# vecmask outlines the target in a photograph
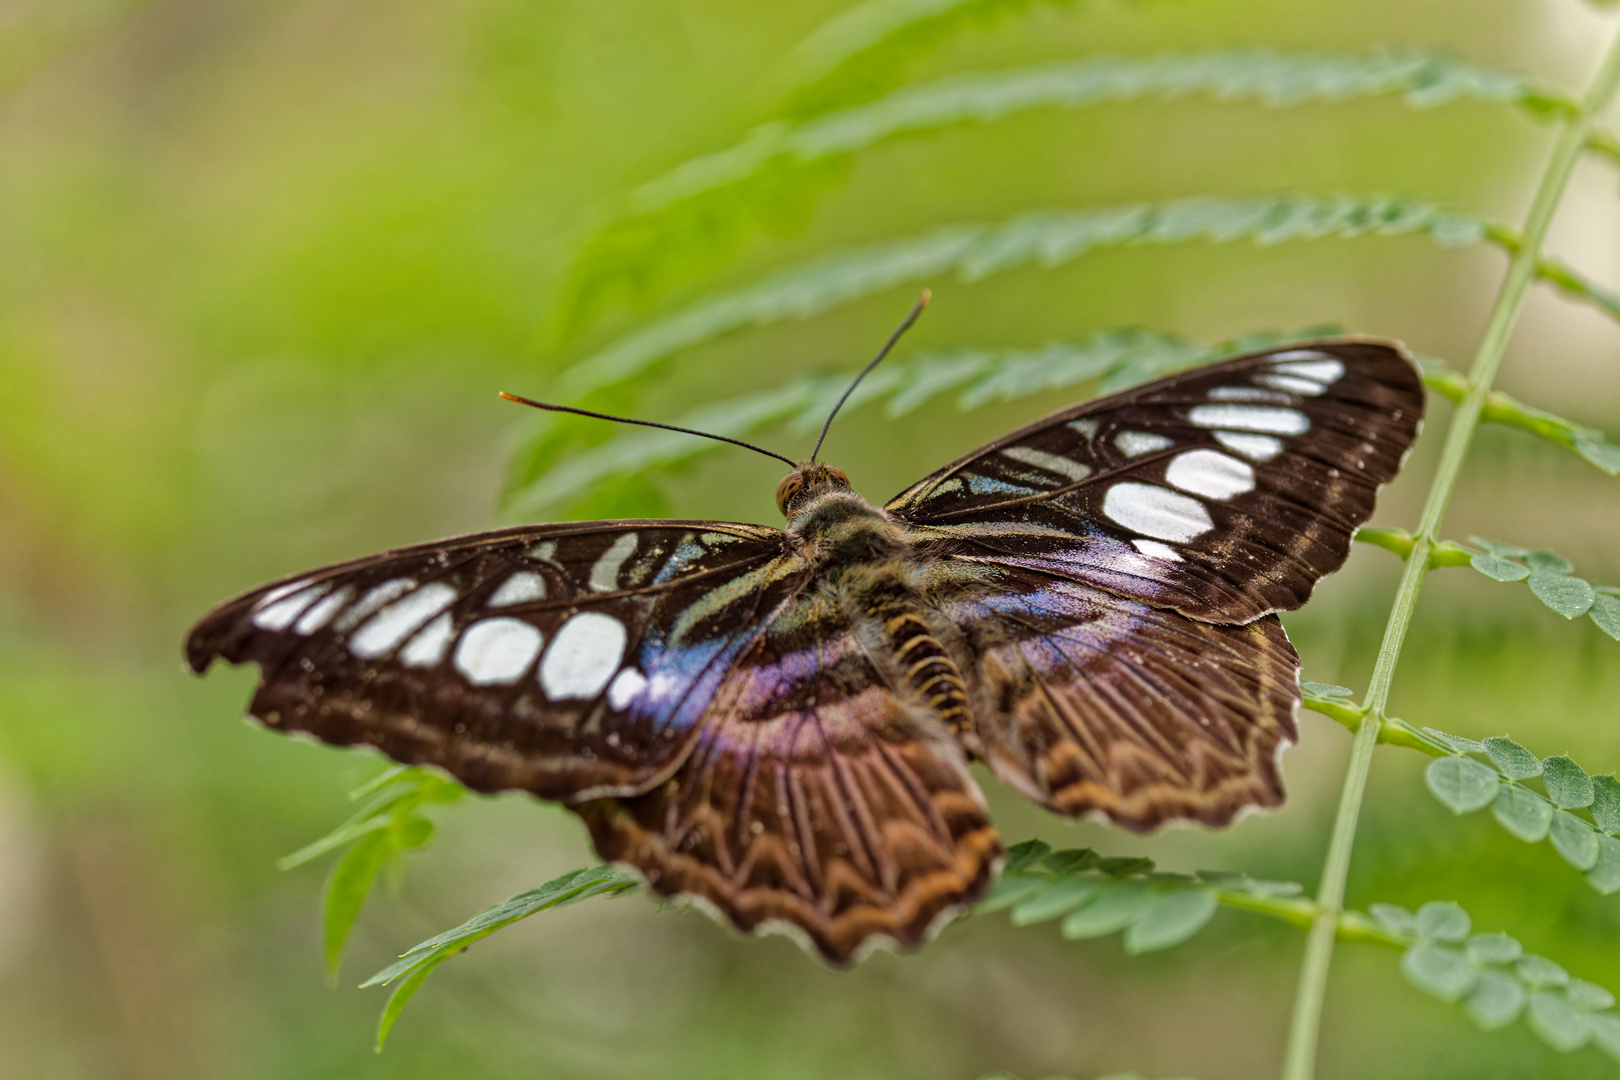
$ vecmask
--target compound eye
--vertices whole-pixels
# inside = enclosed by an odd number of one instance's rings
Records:
[[[783,478],[776,490],[776,499],[779,510],[785,517],[788,512],[788,504],[801,488],[803,483],[799,473],[796,471]]]
[[[850,481],[846,472],[839,468],[831,466],[826,466],[826,473],[833,479],[846,487],[850,486]]]

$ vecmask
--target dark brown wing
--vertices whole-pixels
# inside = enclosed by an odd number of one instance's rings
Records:
[[[976,737],[995,775],[1049,808],[1075,817],[1095,810],[1129,828],[1145,831],[1172,819],[1192,819],[1214,826],[1226,825],[1246,806],[1276,807],[1284,798],[1276,761],[1281,748],[1296,740],[1299,660],[1275,615],[1237,626],[1214,625],[1028,570],[995,570],[994,588],[944,605],[978,654]]]
[[[308,732],[331,744],[372,744],[399,762],[438,765],[477,791],[521,789],[553,800],[640,792],[658,783],[684,759],[726,672],[803,582],[804,572],[779,530],[712,522],[624,521],[515,528],[407,548],[329,567],[249,592],[221,606],[194,627],[187,644],[188,661],[201,673],[217,655],[233,663],[257,662],[263,675],[250,712],[277,730]]]
[[[1303,604],[1319,579],[1344,564],[1354,532],[1372,513],[1377,489],[1395,476],[1419,429],[1423,406],[1422,384],[1412,363],[1394,343],[1344,338],[1258,353],[1171,377],[1062,411],[977,450],[898,495],[886,508],[912,526],[907,539],[927,554],[1042,571],[1216,624],[1243,623]]]
[[[1002,849],[959,750],[938,726],[920,722],[882,680],[835,606],[813,592],[789,607],[724,680],[690,757],[660,788],[637,797],[597,800],[578,806],[603,857],[634,863],[661,893],[700,896],[743,930],[787,929],[805,938],[832,964],[848,962],[879,941],[912,946],[986,891]]]

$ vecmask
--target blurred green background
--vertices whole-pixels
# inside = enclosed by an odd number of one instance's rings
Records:
[[[836,0],[422,0],[6,0],[0,4],[0,1078],[544,1077],[1089,1077],[1116,1070],[1234,1080],[1276,1073],[1303,941],[1296,931],[1234,912],[1172,952],[1127,959],[1117,938],[1075,943],[992,916],[959,923],[923,951],[831,974],[782,939],[743,942],[696,914],[660,914],[642,897],[590,903],[521,923],[439,970],[377,1057],[370,1038],[384,992],[352,987],[409,945],[508,895],[592,860],[582,827],[561,810],[520,797],[469,800],[440,814],[440,838],[366,909],[338,989],[322,985],[316,869],[280,874],[272,864],[346,815],[345,792],[381,770],[375,758],[285,739],[238,722],[255,676],[223,669],[198,682],[181,669],[187,625],[225,595],[306,566],[495,524],[506,459],[535,423],[495,391],[543,396],[565,366],[645,317],[625,308],[566,342],[552,316],[572,245],[606,198],[736,138],[773,109],[783,55],[840,7]],[[1420,112],[1385,99],[1277,110],[1193,100],[1048,113],[899,143],[866,155],[790,236],[753,242],[727,267],[677,290],[690,297],[831,246],[903,235],[937,222],[998,219],[1028,208],[1287,189],[1419,194],[1513,222],[1521,218],[1553,133],[1505,106],[1462,104]],[[1503,266],[1500,254],[1409,239],[1116,250],[972,284],[936,281],[934,307],[902,348],[1024,345],[1136,324],[1207,340],[1334,321],[1467,366]],[[1577,92],[1615,21],[1572,0],[1290,1],[1045,4],[944,40],[907,77],[1057,58],[1246,44],[1300,47],[1437,46]],[[1395,687],[1395,714],[1472,737],[1510,733],[1543,755],[1567,752],[1596,773],[1620,766],[1620,644],[1466,570],[1431,578]],[[1348,902],[1461,900],[1483,930],[1506,930],[1582,977],[1620,989],[1620,897],[1599,897],[1546,846],[1514,842],[1484,814],[1456,820],[1423,790],[1419,754],[1379,751]],[[1574,1077],[1616,1072],[1595,1050],[1558,1058],[1521,1025],[1489,1035],[1400,980],[1393,952],[1340,946],[1323,1042],[1323,1077]],[[1287,763],[1290,806],[1219,835],[1186,828],[1145,839],[1044,815],[983,777],[1005,835],[1315,884],[1349,737],[1310,712]],[[1590,579],[1620,583],[1618,481],[1527,435],[1483,430],[1446,530],[1559,549]],[[689,351],[640,381],[626,407],[659,418],[710,399],[863,362],[913,297],[910,289]],[[1500,384],[1531,402],[1613,432],[1620,428],[1620,331],[1598,314],[1543,292],[1532,298]],[[894,421],[857,409],[835,427],[828,453],[875,499],[1073,394],[958,413],[942,405]],[[1399,564],[1365,548],[1289,624],[1312,678],[1364,688]],[[779,466],[739,451],[642,483],[681,516],[771,521]],[[1620,279],[1620,196],[1613,167],[1589,163],[1578,176],[1552,248],[1613,288]],[[1414,524],[1448,410],[1438,403],[1421,450],[1381,504],[1379,524]]]

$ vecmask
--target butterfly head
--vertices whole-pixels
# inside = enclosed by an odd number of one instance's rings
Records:
[[[853,490],[848,475],[842,470],[836,467],[813,462],[805,462],[800,464],[779,483],[776,492],[777,504],[784,517],[791,519],[797,511],[807,505],[813,498],[832,490]]]

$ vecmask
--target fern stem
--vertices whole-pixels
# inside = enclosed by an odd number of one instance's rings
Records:
[[[1583,150],[1587,149],[1596,119],[1620,85],[1620,37],[1615,36],[1583,100],[1582,111],[1562,132],[1538,187],[1525,224],[1520,247],[1514,252],[1468,378],[1467,391],[1457,406],[1386,629],[1363,708],[1365,718],[1354,737],[1349,764],[1317,896],[1317,912],[1308,937],[1296,997],[1283,1075],[1285,1080],[1311,1080],[1334,941],[1337,933],[1360,809],[1395,670],[1442,521],[1528,289],[1536,277],[1545,236]]]

